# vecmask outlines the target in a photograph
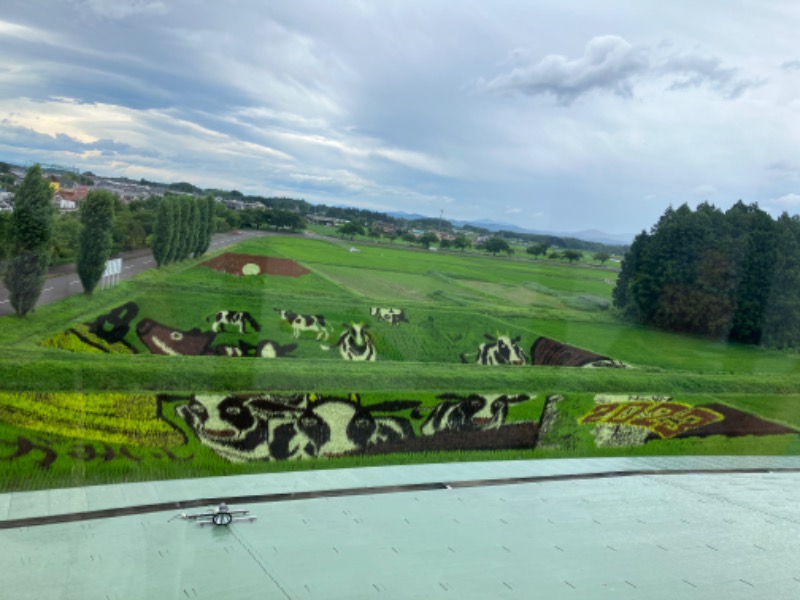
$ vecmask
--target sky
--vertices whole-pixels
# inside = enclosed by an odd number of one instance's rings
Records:
[[[233,0],[226,2],[187,0],[4,0],[0,18],[0,161],[56,163],[102,174],[168,182],[187,181],[204,188],[236,189],[246,194],[303,198],[310,202],[474,220],[485,219],[540,230],[571,232],[595,229],[612,234],[632,234],[651,227],[667,207],[707,201],[725,210],[739,199],[777,214],[800,212],[800,4],[793,0],[710,0],[706,2],[447,0]]]

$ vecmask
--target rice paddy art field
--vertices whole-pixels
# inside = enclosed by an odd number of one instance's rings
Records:
[[[248,240],[222,254],[152,271],[88,298],[78,296],[39,309],[28,319],[5,318],[0,324],[0,487],[4,490],[276,470],[434,461],[630,454],[793,454],[800,451],[800,359],[796,355],[639,328],[619,321],[609,308],[616,272],[610,269],[364,245],[356,248],[319,239],[273,236]]]

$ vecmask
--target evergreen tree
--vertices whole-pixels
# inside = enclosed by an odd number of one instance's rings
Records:
[[[213,234],[216,230],[216,203],[213,197],[209,196],[205,198],[206,210],[206,221],[205,234],[200,254],[204,254],[210,246]]]
[[[81,222],[83,227],[80,234],[77,264],[77,271],[83,287],[86,294],[91,294],[102,276],[107,262],[111,254],[113,239],[112,235],[114,215],[114,195],[106,190],[92,190],[82,204],[80,211]]]
[[[169,198],[163,198],[158,208],[153,237],[152,248],[154,259],[159,267],[165,264],[168,264],[172,249],[173,232],[174,224],[174,208]]]
[[[730,340],[753,344],[760,343],[764,322],[766,306],[769,297],[776,257],[775,252],[776,228],[774,222],[768,214],[758,208],[756,204],[746,205],[739,200],[726,214],[732,238],[732,253],[737,275],[736,300],[736,308],[732,318]]]
[[[181,236],[182,230],[181,226],[182,214],[180,200],[175,196],[166,196],[165,200],[170,208],[171,215],[170,228],[170,241],[169,250],[165,262],[168,264],[179,260],[181,248]]]
[[[738,342],[754,344],[762,343],[782,347],[800,347],[800,221],[785,215],[777,222],[755,204],[747,206],[740,201],[725,213],[708,204],[701,204],[694,212],[685,205],[675,210],[669,207],[649,235],[643,232],[636,239],[623,260],[621,272],[614,293],[614,304],[627,316],[639,322],[674,331],[690,332]]]
[[[181,210],[182,214],[181,225],[181,243],[180,247],[179,260],[183,261],[188,258],[191,252],[192,233],[193,225],[192,219],[194,218],[193,211],[194,198],[190,196],[183,196],[181,199]]]
[[[800,349],[800,219],[796,216],[790,218],[785,212],[776,222],[776,253],[775,266],[769,294],[764,313],[764,322],[762,340],[763,344],[779,348],[791,348]]]
[[[209,207],[206,198],[200,198],[196,204],[196,215],[197,217],[195,242],[192,251],[194,258],[202,255],[205,250],[205,241],[208,224],[209,214]]]
[[[23,317],[32,310],[42,292],[49,264],[49,248],[53,227],[53,217],[55,210],[51,202],[53,193],[48,181],[43,178],[40,166],[37,164],[29,169],[14,198],[14,209],[11,220],[11,236],[10,255],[5,276],[5,284],[8,290],[11,304],[18,316]]]
[[[634,301],[631,287],[634,280],[640,271],[644,253],[650,238],[646,231],[642,231],[634,240],[631,246],[622,259],[620,272],[613,293],[613,302],[616,307],[622,310],[626,316],[635,320],[639,320],[638,304]]]
[[[200,232],[201,223],[200,222],[200,214],[198,206],[198,202],[195,198],[191,198],[189,204],[189,233],[187,243],[186,245],[185,258],[188,258],[193,255],[197,245]]]

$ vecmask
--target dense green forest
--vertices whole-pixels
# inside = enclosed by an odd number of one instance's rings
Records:
[[[669,330],[709,336],[724,340],[782,348],[800,348],[800,218],[784,213],[777,221],[755,204],[747,205],[740,201],[725,212],[707,203],[700,204],[694,211],[684,204],[677,209],[669,208],[650,231],[640,233],[625,256],[614,293],[614,304],[629,318],[637,322]]]

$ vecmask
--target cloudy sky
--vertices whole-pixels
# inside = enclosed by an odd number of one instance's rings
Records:
[[[669,204],[711,202],[725,209],[740,198],[777,214],[800,211],[800,6],[795,0],[643,1],[327,0],[232,0],[228,2],[176,0],[4,0],[0,20],[0,160],[59,163],[98,173],[302,198],[312,202],[421,213],[458,219],[485,219],[556,231],[599,230],[630,234],[651,226]]]

